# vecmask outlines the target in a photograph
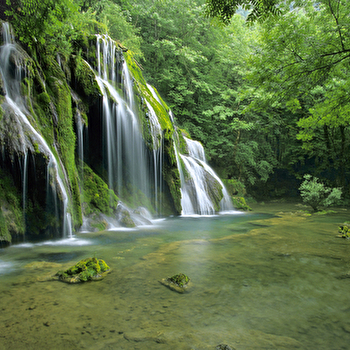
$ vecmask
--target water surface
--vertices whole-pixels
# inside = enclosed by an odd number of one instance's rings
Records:
[[[158,222],[153,226],[135,230],[122,230],[78,235],[72,240],[21,244],[0,250],[0,349],[214,349],[219,344],[228,344],[234,349],[348,349],[350,342],[350,310],[349,299],[350,279],[346,275],[350,270],[350,240],[337,238],[337,225],[348,219],[348,211],[339,209],[334,214],[305,216],[296,212],[300,206],[279,204],[257,207],[254,213],[205,217],[170,218]],[[102,258],[112,267],[112,271],[103,281],[72,285],[47,279],[57,271],[69,267],[79,260],[91,256]],[[186,273],[191,279],[192,285],[188,293],[178,294],[160,284],[159,280],[180,272]]]

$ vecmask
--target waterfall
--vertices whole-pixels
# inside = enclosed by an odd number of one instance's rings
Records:
[[[23,171],[22,169],[23,177],[23,185],[22,183],[23,189],[22,193],[23,203],[23,211],[25,214],[26,204],[27,189],[28,173],[28,152],[25,152],[23,164]]]
[[[160,191],[162,191],[162,185],[163,177],[162,173],[163,151],[162,130],[155,112],[150,103],[145,99],[149,124],[149,131],[152,141],[152,150],[147,149],[142,133],[139,120],[136,112],[132,78],[125,60],[116,61],[116,52],[115,43],[107,35],[97,35],[96,56],[97,54],[96,80],[102,93],[102,109],[104,129],[104,137],[103,135],[105,164],[108,174],[108,186],[116,191],[120,197],[126,196],[122,189],[126,188],[131,192],[131,196],[140,196],[140,192],[153,202],[154,208],[159,214],[161,209]],[[121,85],[123,96],[118,92],[119,83],[117,73],[120,69],[121,73]],[[132,202],[137,202],[136,197]]]
[[[83,189],[83,168],[84,160],[126,204],[134,207],[145,206],[154,214],[179,212],[179,181],[174,158],[174,149],[181,182],[181,202],[183,215],[214,215],[219,209],[219,200],[222,211],[232,209],[228,194],[221,181],[207,163],[202,145],[198,142],[186,138],[182,139],[181,150],[188,149],[181,154],[179,150],[178,130],[172,113],[152,86],[145,83],[143,79],[137,80],[130,73],[127,63],[131,63],[129,69],[135,69],[130,55],[123,57],[115,42],[106,35],[96,35],[96,61],[90,65],[87,61],[81,61],[89,70],[87,75],[90,79],[94,71],[94,95],[82,89],[83,83],[76,77],[75,93],[71,88],[72,106],[75,112],[76,152],[77,166],[81,180],[79,187]],[[30,200],[40,208],[46,207],[46,212],[51,214],[42,220],[51,229],[53,216],[60,220],[64,237],[72,237],[72,218],[68,210],[70,200],[66,185],[69,181],[62,160],[59,156],[62,145],[55,142],[49,146],[38,128],[34,129],[35,121],[46,117],[40,113],[31,115],[32,106],[28,107],[28,96],[21,96],[21,85],[30,70],[24,65],[23,53],[15,43],[8,24],[4,22],[3,27],[4,44],[0,48],[0,72],[3,80],[4,100],[2,107],[5,111],[2,127],[6,130],[1,136],[4,164],[8,167],[10,151],[15,152],[20,159],[20,169],[13,170],[17,177],[16,185],[21,186],[24,214],[28,209]],[[60,129],[57,123],[60,114],[56,111],[55,98],[49,95],[47,104],[52,118],[52,135]],[[50,91],[46,89],[44,79],[39,77],[41,83],[33,88],[35,98]],[[41,193],[36,187],[32,194],[30,188],[39,177],[43,187]],[[6,132],[7,121],[11,126],[10,131],[15,131],[16,137],[11,140],[11,133]],[[62,69],[68,69],[58,54],[57,61]],[[145,210],[137,208],[133,214],[138,215]],[[84,214],[94,213],[91,205]],[[38,103],[43,113],[46,106]],[[5,144],[10,139],[11,151]],[[66,82],[58,77],[58,81],[66,86]],[[85,97],[91,97],[91,101],[86,102]],[[163,170],[170,171],[164,176]],[[84,140],[84,131],[88,133]],[[31,225],[28,219],[27,228]],[[32,215],[26,217],[32,220]],[[58,137],[52,136],[57,141]]]
[[[177,161],[180,174],[181,184],[181,191],[182,197],[181,202],[183,215],[192,215],[196,214],[205,215],[212,215],[216,213],[213,197],[217,197],[218,185],[221,188],[223,196],[220,202],[220,209],[223,211],[229,211],[234,209],[229,195],[223,183],[213,170],[206,162],[205,153],[202,145],[198,142],[184,137],[188,151],[188,155],[181,154],[176,150]],[[180,158],[182,161],[184,166],[181,165]]]
[[[3,82],[5,94],[5,107],[11,110],[18,126],[22,132],[19,136],[21,144],[21,149],[17,150],[25,155],[25,162],[23,178],[23,205],[25,205],[27,180],[27,154],[28,148],[32,147],[28,141],[29,137],[33,145],[34,141],[38,146],[39,151],[47,156],[54,169],[55,178],[62,196],[63,206],[63,236],[72,235],[71,224],[67,210],[69,198],[62,180],[59,174],[59,168],[54,155],[47,144],[45,140],[34,128],[29,121],[26,115],[28,112],[26,108],[21,94],[20,87],[23,78],[22,74],[25,69],[16,61],[15,76],[11,75],[11,69],[10,62],[11,54],[16,59],[17,50],[15,42],[8,23],[3,23],[3,33],[4,43],[1,48],[0,57],[0,70]]]
[[[152,139],[153,149],[153,154],[154,176],[154,187],[155,207],[156,211],[160,214],[161,208],[161,199],[160,194],[162,190],[162,167],[163,149],[162,145],[163,141],[162,134],[162,130],[158,120],[158,118],[153,108],[150,103],[146,99],[146,103],[148,110],[148,117],[150,125]]]
[[[82,116],[81,112],[79,108],[79,104],[82,102],[75,92],[71,90],[71,96],[76,105],[75,116],[76,131],[77,141],[77,154],[79,161],[79,167],[81,186],[83,185],[83,176],[84,156],[84,134],[85,122]]]

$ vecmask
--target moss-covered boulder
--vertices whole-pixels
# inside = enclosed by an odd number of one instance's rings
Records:
[[[131,213],[129,209],[121,202],[119,202],[116,211],[116,217],[118,221],[123,227],[132,228],[136,226],[136,225],[132,217],[131,218]]]
[[[111,269],[105,262],[104,260],[95,258],[88,258],[80,261],[69,269],[65,271],[61,271],[57,272],[55,276],[61,281],[69,283],[77,283],[84,282],[92,280],[94,281],[102,279]]]
[[[232,201],[234,206],[236,209],[240,209],[245,211],[249,211],[253,210],[251,208],[246,202],[244,197],[232,197]]]
[[[339,235],[343,238],[345,238],[350,239],[350,224],[344,224],[339,226],[338,231],[341,235]]]
[[[229,345],[225,344],[220,344],[216,346],[215,350],[233,350]]]
[[[190,282],[190,278],[186,275],[182,273],[178,273],[180,274],[173,275],[172,277],[161,279],[160,283],[164,285],[170,289],[179,293],[181,293],[188,292],[191,285]]]

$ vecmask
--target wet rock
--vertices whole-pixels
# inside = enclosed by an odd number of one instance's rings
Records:
[[[142,207],[139,207],[133,211],[136,214],[140,215],[144,218],[150,220],[152,220],[152,216],[148,210],[146,208]]]
[[[190,290],[191,285],[189,277],[182,273],[160,280],[160,283],[172,290],[181,293],[189,292]]]
[[[228,345],[224,344],[220,344],[216,346],[215,350],[233,350],[235,349],[231,347]]]
[[[110,272],[110,268],[102,259],[92,258],[88,258],[80,261],[69,269],[65,271],[60,271],[56,273],[55,277],[59,280],[69,283],[74,283],[85,282],[91,280],[99,280],[105,277],[106,274]]]
[[[116,216],[119,223],[123,226],[128,228],[132,228],[136,226],[136,225],[131,216],[130,210],[121,202],[119,202],[116,211]]]
[[[347,224],[342,224],[344,225],[340,225],[338,229],[338,232],[341,234],[340,237],[349,239],[350,237],[350,232],[349,225]]]

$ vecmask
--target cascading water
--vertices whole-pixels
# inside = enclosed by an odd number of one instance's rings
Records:
[[[177,157],[178,167],[180,172],[182,200],[181,201],[183,215],[192,215],[196,214],[205,215],[212,215],[216,213],[213,197],[217,196],[218,184],[222,193],[223,197],[220,203],[220,209],[223,211],[229,211],[234,209],[228,193],[223,183],[210,166],[206,163],[205,154],[203,147],[199,142],[184,137],[188,151],[188,155],[179,154]],[[181,165],[180,158],[184,165],[184,170]]]
[[[5,93],[5,101],[3,105],[4,109],[10,109],[13,117],[20,133],[19,137],[20,143],[18,151],[24,155],[23,194],[23,206],[25,210],[25,204],[27,189],[27,156],[28,150],[34,144],[36,144],[40,152],[44,154],[48,157],[50,165],[54,170],[55,181],[58,185],[62,197],[63,207],[63,236],[72,236],[71,220],[70,215],[67,211],[68,203],[69,199],[63,182],[59,174],[59,167],[54,155],[47,144],[45,140],[35,129],[29,121],[26,114],[28,114],[20,89],[20,85],[24,77],[22,76],[25,71],[25,67],[21,66],[18,60],[15,65],[15,75],[12,74],[11,57],[16,58],[19,54],[12,34],[8,23],[3,23],[2,29],[4,42],[1,47],[0,58],[0,70]]]
[[[155,112],[147,100],[148,114],[153,152],[148,151],[143,139],[139,121],[136,113],[134,100],[133,83],[126,62],[121,62],[121,68],[116,61],[116,50],[115,43],[106,35],[97,35],[97,46],[96,50],[97,58],[97,82],[103,95],[102,102],[102,108],[104,128],[104,146],[105,164],[108,174],[108,186],[115,190],[119,196],[124,197],[123,189],[127,188],[132,196],[142,194],[152,200],[156,211],[160,212],[160,197],[158,193],[161,189],[162,179],[162,131]],[[119,75],[115,73],[121,70],[121,86],[124,92],[123,97],[117,92]],[[153,167],[148,166],[152,163]]]
[[[175,124],[173,115],[152,86],[133,78],[129,72],[126,61],[117,47],[115,42],[105,35],[97,35],[96,52],[97,60],[94,68],[84,61],[95,74],[95,78],[102,96],[88,105],[84,101],[85,96],[80,97],[71,89],[71,94],[75,116],[77,142],[76,149],[81,181],[83,177],[83,168],[84,160],[126,203],[135,207],[142,205],[161,214],[165,212],[180,212],[178,177],[174,160],[174,148],[178,168],[180,172],[182,214],[187,215],[197,214],[204,215],[211,215],[218,211],[221,198],[221,210],[233,209],[229,197],[221,181],[206,162],[203,147],[197,142],[185,138],[188,152],[181,155],[177,149],[179,143],[175,139],[179,132]],[[14,148],[20,159],[23,206],[25,212],[27,200],[37,201],[26,188],[34,183],[37,173],[32,168],[39,164],[38,170],[47,165],[47,172],[40,170],[40,179],[46,179],[46,187],[40,198],[40,208],[47,206],[47,212],[62,220],[63,236],[72,236],[72,218],[67,211],[69,198],[64,184],[69,182],[63,164],[54,154],[60,154],[58,142],[52,145],[53,153],[43,137],[32,125],[34,118],[28,111],[26,99],[21,94],[20,85],[27,73],[25,66],[20,63],[24,61],[11,35],[8,24],[4,23],[4,44],[1,48],[0,57],[1,74],[4,82],[5,100],[3,106],[7,120],[10,120],[19,136]],[[53,121],[57,120],[56,108],[50,101],[50,109]],[[85,118],[81,113],[87,113],[89,128],[85,126]],[[62,70],[65,66],[58,55],[57,60]],[[77,82],[76,89],[80,96],[81,88]],[[8,150],[6,150],[7,163],[9,158]],[[134,95],[134,90],[140,91],[138,95]],[[84,130],[88,133],[84,140]],[[173,132],[173,138],[168,136]]]

